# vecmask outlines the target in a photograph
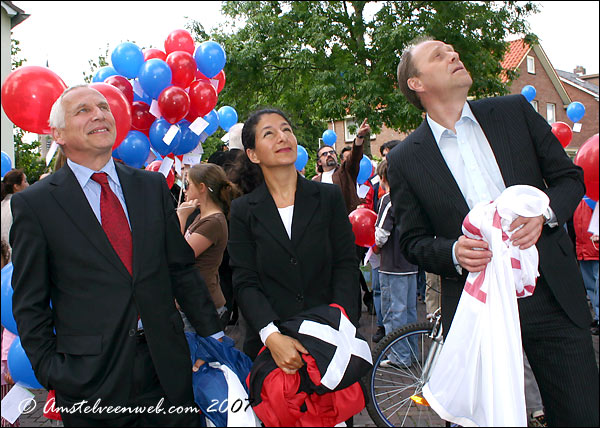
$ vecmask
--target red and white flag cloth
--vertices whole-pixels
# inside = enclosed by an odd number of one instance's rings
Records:
[[[530,186],[518,185],[507,188],[494,202],[477,204],[463,221],[463,232],[467,237],[486,241],[493,254],[492,260],[482,272],[469,274],[450,329],[429,380],[423,388],[423,395],[431,406],[443,419],[464,426],[527,426],[527,420],[524,391],[524,371],[520,325],[517,298],[527,297],[533,294],[538,275],[539,254],[535,245],[523,251],[510,243],[509,225],[519,216],[534,217],[544,214],[550,204],[545,192]]]

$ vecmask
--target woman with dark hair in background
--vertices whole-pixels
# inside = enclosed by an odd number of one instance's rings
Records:
[[[1,187],[1,233],[0,238],[8,244],[10,251],[9,234],[13,220],[10,202],[13,194],[23,190],[29,186],[27,178],[22,169],[13,169],[3,176]]]
[[[246,156],[241,156],[234,175],[246,194],[233,202],[231,207],[229,251],[236,299],[247,324],[244,346],[244,350],[253,360],[264,344],[270,351],[277,366],[290,375],[304,365],[300,353],[306,353],[306,349],[296,340],[279,332],[277,324],[309,308],[336,303],[343,307],[353,323],[357,324],[358,265],[354,245],[354,238],[343,198],[339,187],[307,180],[298,174],[294,166],[297,155],[297,141],[290,122],[280,110],[264,109],[252,114],[244,125],[241,137]]]

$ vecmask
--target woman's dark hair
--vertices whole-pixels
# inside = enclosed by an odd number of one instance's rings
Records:
[[[245,151],[249,149],[255,150],[255,145],[256,127],[262,116],[269,114],[276,114],[282,117],[291,125],[291,123],[285,113],[280,110],[272,108],[265,108],[253,112],[244,123],[242,131],[242,144],[244,148],[244,154],[239,156],[234,166],[230,172],[230,177],[233,183],[235,183],[244,194],[250,193],[264,181],[264,177],[262,171],[258,165],[250,161]]]
[[[15,186],[22,184],[25,177],[22,169],[13,169],[6,173],[2,180],[1,189],[1,200],[3,200],[7,195],[15,192]]]
[[[235,184],[229,181],[222,167],[215,164],[206,163],[193,166],[188,173],[188,178],[196,185],[202,183],[206,185],[208,189],[208,193],[212,201],[220,207],[226,217],[228,218],[230,209],[231,201],[240,195],[240,192]]]
[[[1,253],[2,267],[9,263],[10,259],[10,250],[7,242],[3,239],[1,241]]]

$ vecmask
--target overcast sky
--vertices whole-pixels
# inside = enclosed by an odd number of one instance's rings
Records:
[[[220,2],[201,1],[187,2],[170,1],[128,2],[106,2],[14,1],[13,3],[32,16],[13,29],[14,38],[21,42],[20,58],[28,59],[25,65],[49,65],[69,86],[83,82],[83,71],[89,72],[88,60],[105,53],[107,44],[110,52],[121,42],[130,40],[142,47],[154,46],[163,50],[165,37],[173,30],[181,28],[192,18],[200,21],[208,32],[223,20],[219,10]],[[584,66],[589,74],[599,72],[599,56],[598,1],[546,1],[541,3],[541,12],[530,19],[531,29],[540,37],[541,45],[554,67],[562,70],[571,71],[578,65]]]

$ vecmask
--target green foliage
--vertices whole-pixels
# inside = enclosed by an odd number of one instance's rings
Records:
[[[327,127],[327,121],[352,116],[360,120],[367,117],[374,132],[378,132],[382,125],[402,131],[413,130],[422,120],[421,112],[408,103],[397,88],[396,69],[402,50],[415,37],[426,34],[454,45],[474,80],[470,96],[481,97],[506,94],[507,89],[500,79],[500,63],[508,46],[505,40],[509,34],[524,33],[531,42],[536,39],[530,32],[525,18],[538,10],[532,2],[442,2],[390,1],[376,2],[354,1],[327,2],[319,1],[248,1],[242,2],[224,1],[221,11],[232,20],[209,35],[196,20],[189,23],[188,28],[199,42],[209,39],[219,42],[227,52],[226,85],[219,97],[219,105],[232,105],[242,121],[256,108],[271,106],[279,108],[290,115],[298,140],[313,156],[318,146],[318,139]],[[308,163],[307,175],[314,171]]]
[[[90,67],[89,73],[84,71],[82,72],[84,81],[88,84],[92,83],[93,76],[99,68],[110,65],[108,61],[109,57],[109,46],[107,43],[105,53],[99,55],[97,61],[91,59],[87,61]]]
[[[18,58],[18,55],[21,50],[20,46],[19,48],[20,41],[12,37],[12,31],[11,33],[11,70],[14,70],[22,66],[26,59],[22,59]]]
[[[23,169],[29,183],[32,184],[38,180],[41,174],[43,174],[46,170],[46,166],[39,154],[39,149],[41,144],[38,140],[28,144],[24,142],[23,139],[24,131],[16,126],[15,128],[14,136],[15,152],[15,167],[18,168]]]

